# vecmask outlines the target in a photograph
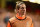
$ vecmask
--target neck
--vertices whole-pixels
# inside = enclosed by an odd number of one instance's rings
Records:
[[[19,13],[18,12],[18,16],[22,17],[23,15]]]
[[[17,13],[16,17],[19,19],[25,19],[25,15],[20,15],[22,14]]]

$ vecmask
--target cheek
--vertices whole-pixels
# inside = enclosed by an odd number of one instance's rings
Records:
[[[25,11],[26,13],[26,8]]]
[[[26,10],[25,11],[26,13]]]
[[[19,13],[20,12],[23,10],[19,9]]]

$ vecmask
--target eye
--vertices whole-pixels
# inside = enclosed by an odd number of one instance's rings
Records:
[[[24,9],[24,7],[20,8],[23,9]]]

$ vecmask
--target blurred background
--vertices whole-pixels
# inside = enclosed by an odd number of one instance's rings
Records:
[[[0,0],[0,26],[6,27],[6,25],[8,21],[11,17],[15,16],[16,12],[15,8],[16,4],[17,1],[23,1],[26,5],[26,11],[27,9],[26,13],[27,11],[26,15],[31,17],[33,21],[34,27],[40,27],[40,0],[4,0]],[[1,24],[1,22],[2,22],[2,23]]]

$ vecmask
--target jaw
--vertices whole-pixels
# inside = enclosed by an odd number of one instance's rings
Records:
[[[26,16],[26,14],[22,14],[19,16],[23,17],[21,16]]]
[[[21,15],[26,15],[25,11],[24,13],[21,13]]]

